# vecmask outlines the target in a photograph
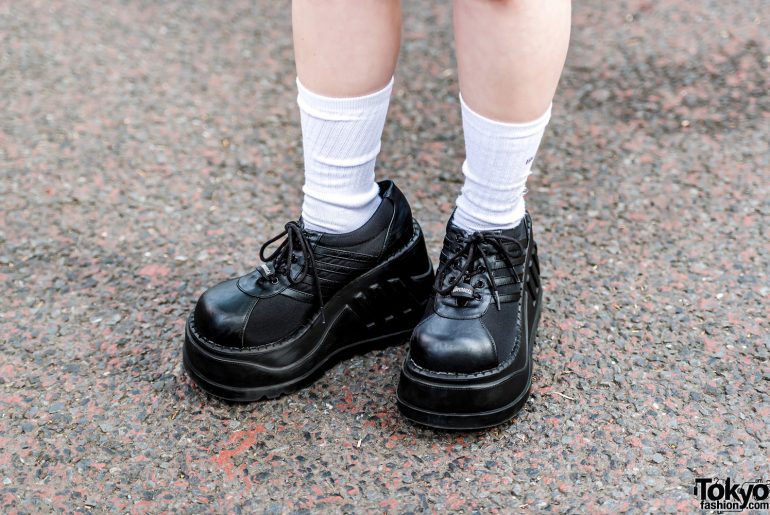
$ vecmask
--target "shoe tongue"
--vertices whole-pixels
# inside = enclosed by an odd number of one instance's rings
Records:
[[[515,227],[508,229],[502,229],[487,231],[473,231],[464,229],[458,226],[454,222],[454,215],[448,221],[446,229],[447,234],[455,234],[464,239],[470,238],[475,232],[480,232],[488,234],[496,234],[517,239],[518,240],[526,239],[527,233],[525,218]]]
[[[515,239],[525,248],[528,244],[528,231],[525,218],[516,227],[508,229],[504,229],[489,231],[479,231],[484,234],[491,235],[497,235]],[[447,223],[447,239],[451,241],[453,240],[462,245],[466,244],[468,240],[472,237],[475,231],[469,231],[459,227],[453,222],[453,215]],[[491,253],[496,253],[498,249],[487,244],[484,247],[488,255]],[[480,255],[476,255],[474,259],[480,259]]]

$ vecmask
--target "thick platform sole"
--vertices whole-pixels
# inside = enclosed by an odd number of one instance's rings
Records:
[[[414,406],[400,398],[397,400],[399,410],[404,417],[414,423],[432,428],[453,431],[472,431],[485,429],[497,426],[511,419],[524,407],[529,396],[529,386],[511,403],[498,409],[483,412],[467,413],[453,413],[435,412]]]
[[[186,325],[183,361],[189,375],[201,388],[215,396],[231,401],[246,402],[273,398],[295,391],[311,384],[336,363],[351,356],[406,343],[413,329],[420,320],[432,291],[433,271],[420,226],[415,221],[413,236],[405,246],[381,264],[356,279],[325,303],[325,324],[318,312],[308,325],[280,344],[244,349],[223,347],[206,340],[197,332],[192,314]],[[285,356],[294,356],[288,363]]]
[[[444,378],[439,374],[418,370],[410,364],[408,357],[402,368],[397,394],[397,405],[403,416],[416,424],[443,430],[462,431],[480,430],[499,425],[513,418],[524,406],[529,396],[532,371],[532,350],[534,346],[542,308],[542,291],[536,245],[533,245],[526,286],[523,299],[526,303],[527,331],[525,335],[527,357],[525,369],[521,369],[455,377],[448,375]],[[484,409],[469,411],[468,406],[484,405]]]

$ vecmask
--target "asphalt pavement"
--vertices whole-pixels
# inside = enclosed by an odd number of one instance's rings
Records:
[[[509,512],[513,510],[591,512],[692,511],[699,507],[693,489],[697,477],[770,480],[770,5],[767,0],[575,2],[573,44],[527,197],[542,258],[545,295],[530,402],[512,423],[480,433],[444,433],[413,426],[397,414],[394,396],[404,346],[343,361],[307,390],[272,401],[240,406],[208,397],[189,380],[180,364],[184,319],[205,287],[256,266],[259,245],[300,214],[301,152],[288,2],[172,0],[0,1],[0,506],[2,512],[291,512]],[[444,225],[461,185],[462,140],[448,1],[405,1],[404,43],[377,173],[404,188],[437,259]]]

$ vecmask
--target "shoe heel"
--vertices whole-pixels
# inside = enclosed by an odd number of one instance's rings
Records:
[[[348,307],[365,326],[365,335],[370,338],[385,337],[399,333],[409,333],[422,317],[426,304],[431,295],[434,275],[432,263],[428,255],[423,235],[419,225],[415,220],[414,225],[415,233],[406,247],[402,249],[380,266],[381,272],[370,278],[367,285],[359,290],[352,298]]]
[[[540,273],[539,259],[537,249],[537,244],[533,242],[533,245],[529,267],[527,273],[527,281],[526,285],[528,292],[528,304],[527,308],[530,325],[530,343],[534,345],[538,325],[542,308],[542,298],[543,294]]]

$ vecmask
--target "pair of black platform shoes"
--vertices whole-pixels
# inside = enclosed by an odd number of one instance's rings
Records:
[[[397,392],[397,405],[404,416],[417,423],[442,429],[473,430],[500,424],[514,416],[527,400],[532,374],[532,348],[541,309],[542,294],[537,254],[529,214],[515,229],[469,233],[448,222],[439,268],[435,276],[420,229],[403,194],[391,181],[380,182],[381,205],[363,227],[346,234],[323,234],[304,229],[301,222],[286,223],[284,232],[267,242],[259,252],[263,263],[250,274],[215,285],[201,296],[185,327],[184,363],[193,381],[215,396],[234,401],[254,401],[273,397],[305,387],[343,357],[410,341],[410,348],[403,365]],[[276,249],[265,255],[270,244]]]

